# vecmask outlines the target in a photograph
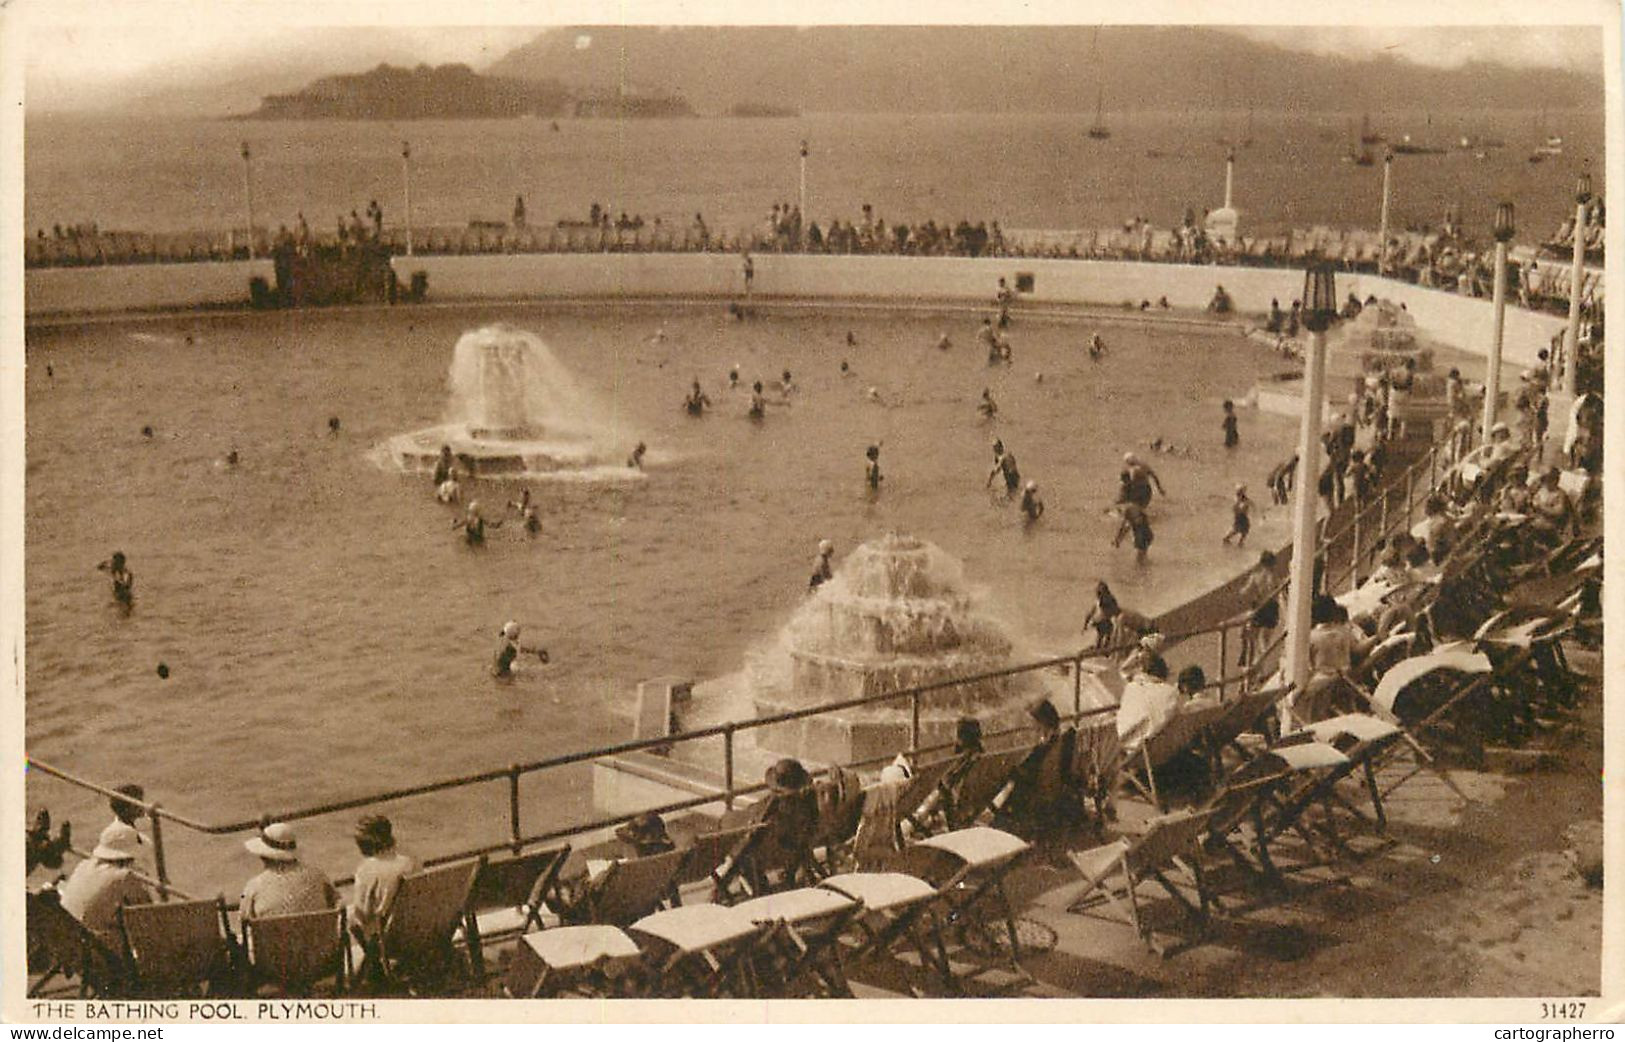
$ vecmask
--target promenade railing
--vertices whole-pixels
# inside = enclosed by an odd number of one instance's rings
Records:
[[[595,835],[649,811],[665,815],[721,804],[729,808],[766,790],[765,784],[742,782],[737,775],[738,741],[751,731],[859,708],[906,705],[909,715],[909,743],[906,752],[915,757],[946,751],[947,745],[923,745],[922,713],[935,696],[968,685],[1051,670],[1071,676],[1072,704],[1063,715],[1074,722],[1117,711],[1117,706],[1084,706],[1085,664],[1110,663],[1126,649],[1119,645],[1091,648],[997,670],[910,688],[568,753],[350,798],[285,809],[230,821],[209,821],[165,807],[157,801],[131,799],[109,785],[31,756],[25,762],[31,778],[50,777],[83,791],[139,806],[150,819],[156,878],[149,880],[164,898],[189,895],[172,881],[165,843],[166,823],[203,836],[231,836],[255,832],[271,821],[293,822],[481,785],[501,785],[508,808],[507,836],[429,858],[426,864],[440,864],[505,852],[517,853],[532,845]],[[533,774],[644,753],[671,754],[677,746],[721,739],[722,761],[715,790],[626,813],[602,815],[527,831],[520,781]],[[1435,441],[1426,452],[1380,483],[1380,491],[1364,506],[1331,515],[1340,524],[1321,539],[1316,551],[1327,562],[1324,589],[1356,580],[1382,540],[1410,527],[1418,506],[1445,476],[1454,457],[1447,446]],[[1171,658],[1207,662],[1208,687],[1222,698],[1234,691],[1255,690],[1274,674],[1285,637],[1285,627],[1244,666],[1231,662],[1255,604],[1238,604],[1243,610],[1210,624],[1164,634]],[[873,767],[892,759],[888,756],[841,766],[853,769]],[[1270,594],[1279,598],[1287,587],[1283,581]],[[1018,733],[1018,729],[989,735],[989,740]],[[1342,571],[1333,572],[1331,560],[1341,559]]]

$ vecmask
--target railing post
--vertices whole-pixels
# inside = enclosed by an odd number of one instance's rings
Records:
[[[165,851],[162,830],[162,811],[155,802],[148,813],[152,824],[152,837],[154,849],[154,858],[156,874],[159,884],[160,899],[167,902],[169,898],[168,878]]]
[[[1229,659],[1228,650],[1228,640],[1229,626],[1221,626],[1219,633],[1219,660],[1217,674],[1220,702],[1224,699],[1226,692],[1226,670]]]
[[[1429,453],[1429,472],[1428,487],[1431,495],[1437,488],[1437,463],[1438,443],[1436,439],[1430,446]]]
[[[1081,715],[1081,664],[1084,656],[1080,653],[1073,659],[1074,689],[1074,703],[1073,710],[1075,719]]]
[[[1413,510],[1414,480],[1415,468],[1411,467],[1406,470],[1405,526],[1408,531],[1412,523]]]
[[[920,693],[916,690],[911,695],[911,719],[910,742],[910,752],[916,752],[920,747],[921,732],[920,723]]]
[[[516,855],[520,852],[522,845],[522,836],[520,802],[520,766],[513,762],[508,769],[511,837],[513,850]]]
[[[1388,519],[1388,509],[1390,486],[1383,485],[1380,503],[1379,530],[1381,537],[1386,540],[1390,534]]]
[[[727,809],[733,809],[735,780],[734,755],[734,726],[731,722],[726,725],[724,733],[724,763],[725,803]]]
[[[1349,558],[1350,562],[1349,588],[1351,591],[1357,588],[1359,583],[1359,568],[1361,556],[1361,520],[1364,510],[1357,510],[1352,523],[1352,545]]]

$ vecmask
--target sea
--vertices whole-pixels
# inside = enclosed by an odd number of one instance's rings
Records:
[[[1094,114],[813,115],[774,119],[531,119],[391,122],[179,120],[57,116],[28,118],[25,127],[25,220],[29,232],[94,221],[101,229],[136,231],[218,230],[245,224],[244,144],[249,147],[256,223],[295,226],[300,213],[319,231],[377,199],[391,225],[402,221],[404,205],[403,143],[409,142],[413,224],[461,227],[471,220],[506,221],[522,195],[531,225],[584,219],[595,201],[612,213],[688,224],[698,212],[714,230],[759,228],[775,203],[799,203],[801,187],[800,143],[806,141],[805,189],[810,220],[855,220],[865,202],[890,223],[997,221],[1006,229],[1116,228],[1138,216],[1164,228],[1223,203],[1226,149],[1237,149],[1234,205],[1242,211],[1243,233],[1272,234],[1315,225],[1376,228],[1381,203],[1381,145],[1373,167],[1345,161],[1358,144],[1362,113],[1106,112],[1109,140],[1086,136]],[[1594,182],[1602,188],[1605,116],[1599,111],[1433,111],[1375,113],[1372,130],[1448,151],[1395,158],[1391,202],[1393,227],[1438,227],[1451,207],[1467,229],[1486,230],[1499,201],[1515,201],[1524,242],[1547,236],[1572,212],[1574,178],[1588,159]],[[1563,139],[1562,154],[1532,165],[1530,153],[1553,134]],[[1505,144],[1464,150],[1454,147],[1463,136]]]

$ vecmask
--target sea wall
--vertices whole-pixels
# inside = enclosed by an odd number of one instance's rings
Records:
[[[1273,298],[1286,306],[1302,293],[1303,272],[1284,268],[1240,268],[1136,262],[1034,259],[763,254],[755,256],[753,292],[758,299],[899,300],[966,304],[989,304],[1000,276],[1015,285],[1019,276],[1032,275],[1032,290],[1021,297],[1036,304],[1116,306],[1165,297],[1175,309],[1201,309],[1221,283],[1242,312],[1266,312]],[[742,260],[735,254],[595,253],[398,256],[392,261],[404,284],[419,270],[428,275],[431,301],[639,297],[700,297],[735,300],[743,295]],[[250,277],[273,277],[270,260],[239,262],[31,269],[25,273],[25,305],[29,316],[232,305],[246,302]],[[1477,354],[1487,349],[1494,321],[1491,302],[1368,275],[1339,276],[1339,295],[1380,296],[1404,303],[1425,334]],[[1513,363],[1528,365],[1564,324],[1563,318],[1508,307],[1504,353]]]
[[[275,280],[272,260],[264,260],[170,264],[117,265],[26,269],[24,284],[24,301],[27,318],[51,315],[159,310],[247,304],[251,277]]]

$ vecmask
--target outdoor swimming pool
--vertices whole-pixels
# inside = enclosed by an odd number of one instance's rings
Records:
[[[818,539],[833,539],[838,556],[890,529],[919,535],[961,559],[1031,654],[1076,648],[1095,578],[1107,579],[1126,606],[1154,613],[1228,577],[1286,538],[1287,509],[1268,509],[1263,474],[1290,451],[1295,424],[1241,408],[1241,448],[1221,448],[1220,405],[1283,363],[1230,328],[1016,320],[1012,367],[989,369],[970,314],[782,312],[734,323],[719,307],[659,306],[466,306],[174,317],[33,328],[27,339],[27,743],[30,754],[104,782],[139,781],[165,806],[210,822],[242,818],[583,748],[628,736],[622,710],[639,680],[667,674],[702,679],[737,669],[753,644],[773,637],[803,597]],[[625,453],[640,439],[651,447],[645,476],[533,482],[544,531],[531,539],[511,520],[480,551],[466,548],[424,477],[381,466],[375,449],[392,436],[441,422],[453,346],[463,332],[499,321],[539,334],[591,397]],[[413,852],[429,855],[506,834],[506,804],[496,786],[406,803],[389,811]],[[1157,537],[1147,568],[1110,544],[1118,462],[1128,449],[1155,465],[1171,496],[1154,509]],[[167,830],[171,874],[180,886],[232,887],[252,868],[238,843]],[[527,830],[586,813],[591,798],[585,769],[526,779]],[[1025,528],[1014,506],[984,489],[995,435],[1011,448],[1049,506],[1040,523]],[[504,685],[486,673],[502,622],[512,617],[552,653],[552,664]],[[747,385],[791,369],[798,389],[756,425],[725,378],[735,363]],[[344,820],[306,822],[301,843],[335,876],[355,860]],[[105,810],[59,782],[38,781],[29,798],[90,830]],[[1234,483],[1246,481],[1259,508],[1248,549],[1221,547]],[[122,618],[96,565],[120,548],[136,575],[136,611]],[[885,488],[872,499],[863,484],[865,446],[881,443]],[[522,485],[491,480],[474,492],[494,518]],[[686,415],[680,402],[698,377],[715,405],[703,420]],[[1194,449],[1189,459],[1147,452],[1156,436]],[[1097,365],[1082,348],[1097,327],[1112,351]],[[991,424],[975,408],[985,386],[1001,407]]]

